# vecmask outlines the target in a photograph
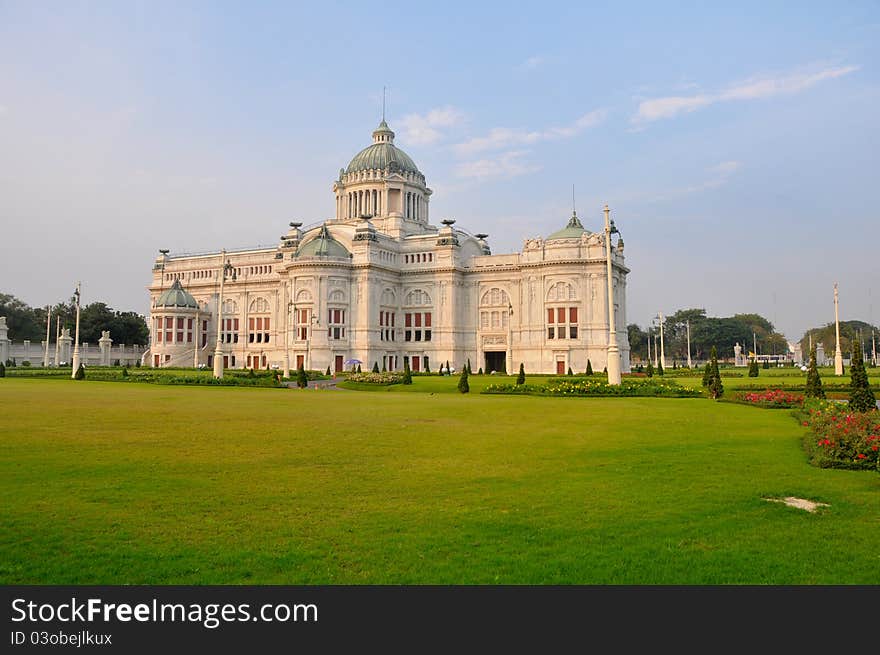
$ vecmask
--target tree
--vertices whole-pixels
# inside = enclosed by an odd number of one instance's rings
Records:
[[[383,363],[381,371],[382,372],[384,373],[387,372],[386,363],[384,357],[383,359]]]
[[[121,376],[122,378],[126,378],[130,376],[129,375],[127,368],[124,367],[121,372]]]
[[[472,374],[471,363],[469,357],[467,360],[467,370],[469,375]]]
[[[748,369],[748,377],[759,377],[759,369],[756,361],[752,360],[749,364]]]
[[[457,386],[459,391],[464,394],[465,393],[469,393],[468,374],[467,367],[464,367],[462,371],[460,379]]]
[[[426,374],[430,374],[431,372],[429,362],[426,358],[425,365],[425,372]]]
[[[331,376],[331,372],[330,367],[328,364],[325,375],[327,376]]]
[[[81,362],[74,375],[74,380],[81,380],[85,379],[85,371],[84,366]]]
[[[649,359],[646,371],[647,378],[648,377],[653,377],[654,373],[654,368],[652,363]]]
[[[6,375],[6,369],[5,365],[1,362],[0,363],[0,378],[4,378]]]
[[[359,364],[358,363],[356,370],[357,373],[362,373],[361,365]]]
[[[593,375],[593,371],[590,359],[588,359],[587,364],[586,371],[586,375],[591,376]]]
[[[710,379],[712,375],[712,367],[711,362],[707,362],[704,368],[702,379],[702,387],[708,387]]]
[[[663,364],[661,360],[658,360],[657,373],[658,376],[663,376],[664,374]]]
[[[481,366],[478,371],[478,375],[483,375],[483,370]]]
[[[858,412],[866,412],[871,411],[877,408],[875,396],[870,388],[868,379],[864,364],[861,344],[857,340],[853,340],[852,345],[852,354],[850,371],[851,377],[851,388],[849,402],[849,408]]]
[[[570,376],[574,375],[573,374],[573,372],[570,366],[569,366],[567,371],[567,375]]]
[[[818,370],[817,362],[816,347],[814,346],[810,352],[810,360],[807,373],[807,377],[805,389],[805,397],[814,398],[825,399],[825,395]]]
[[[302,364],[298,367],[297,374],[297,387],[302,389],[307,388],[308,384],[308,378],[303,366]]]
[[[711,398],[716,399],[720,398],[724,392],[723,385],[721,381],[720,373],[717,360],[717,352],[715,347],[713,345],[711,352],[711,359],[710,363],[711,367],[711,374],[708,386],[709,394]]]
[[[412,376],[411,371],[409,366],[409,362],[408,358],[404,358],[404,371],[403,380],[402,384],[407,385],[412,385]]]
[[[646,350],[647,346],[648,335],[646,331],[642,330],[637,324],[634,323],[627,325],[627,334],[631,352],[638,355],[641,360],[642,356],[647,354]]]
[[[516,380],[516,385],[523,385],[526,379],[523,362],[520,365],[518,376]]]
[[[374,361],[374,365],[372,369],[373,374],[374,373],[380,373],[377,361]]]
[[[762,365],[762,368],[766,370],[770,368],[768,360],[765,360]]]
[[[447,359],[446,364],[446,371],[447,375],[451,375],[451,371],[449,362]]]

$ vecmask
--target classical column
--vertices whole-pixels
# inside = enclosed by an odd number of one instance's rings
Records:
[[[688,354],[687,358],[688,364],[688,369],[692,368],[691,352],[690,337],[690,330],[689,319],[687,322],[687,346]]]
[[[660,336],[661,352],[660,359],[662,366],[665,372],[667,367],[667,363],[665,357],[665,352],[664,329],[664,319],[662,311],[658,312],[660,325]]]
[[[219,270],[220,282],[217,311],[217,335],[213,366],[215,378],[219,379],[223,378],[222,326],[223,295],[225,276],[225,248],[221,252],[221,262]]]
[[[109,330],[107,331],[102,331],[102,335],[99,340],[99,344],[101,363],[102,366],[109,366],[111,362],[110,361],[111,350],[112,341]]]
[[[76,302],[76,311],[75,334],[74,348],[72,362],[72,373],[71,378],[74,378],[80,364],[80,306],[81,284],[79,281],[75,292]]]
[[[56,316],[56,339],[54,366],[58,367],[60,363],[61,351],[61,343],[60,339],[61,337],[60,316]]]
[[[835,363],[835,375],[839,376],[843,375],[843,359],[840,344],[839,315],[838,284],[834,283],[834,296],[835,318],[836,340]]]

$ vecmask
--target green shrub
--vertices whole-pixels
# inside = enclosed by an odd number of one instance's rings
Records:
[[[411,371],[409,365],[409,361],[406,357],[404,360],[404,368],[403,379],[402,384],[407,385],[412,385],[412,376]]]
[[[712,366],[710,362],[707,362],[704,368],[702,378],[702,387],[708,387],[710,380],[712,376]]]
[[[6,369],[5,365],[1,362],[0,363],[0,378],[4,378],[6,375]]]
[[[713,346],[711,352],[710,364],[711,370],[709,382],[707,387],[710,397],[717,400],[723,396],[724,390],[720,375],[717,359],[717,352],[715,346]]]
[[[121,377],[123,378],[125,378],[129,377],[129,373],[127,369],[128,368],[123,368],[121,372]]]
[[[569,376],[573,376],[573,372],[570,366],[569,366],[567,371],[567,375]]]
[[[372,373],[380,373],[377,361],[374,361],[374,365],[372,368]]]
[[[81,380],[85,379],[85,371],[84,366],[81,362],[80,364],[76,371],[74,375],[74,379],[79,380]]]
[[[857,340],[853,340],[852,347],[852,353],[850,373],[851,373],[851,390],[849,400],[850,410],[863,413],[877,409],[876,399],[870,388],[866,371],[864,365],[861,344]]]
[[[522,362],[520,365],[518,376],[516,380],[516,384],[519,385],[525,384],[526,377],[525,375],[524,366]]]
[[[658,376],[663,376],[664,374],[663,364],[662,360],[658,360],[658,364],[657,369],[656,371]]]
[[[649,361],[645,372],[646,372],[647,377],[652,378],[654,375],[654,369],[653,365],[651,361]]]
[[[329,377],[331,376],[331,370],[329,364],[326,370],[325,375]]]
[[[430,365],[429,361],[426,361],[425,366],[425,371],[423,371],[427,374],[431,374]]]
[[[478,371],[478,375],[483,375],[483,370],[481,366]]]
[[[770,368],[769,361],[765,360],[762,365],[762,368],[765,369],[765,370]]]
[[[462,371],[460,379],[458,383],[458,389],[462,394],[469,393],[468,371],[466,366]]]
[[[758,362],[754,360],[749,363],[748,372],[748,377],[759,377],[759,369],[757,363]]]
[[[24,360],[21,365],[23,367],[31,367],[31,362],[28,360]]]
[[[590,359],[588,359],[585,374],[589,376],[593,375],[593,371]]]
[[[357,373],[361,373],[362,372],[360,363],[359,365],[358,363],[356,370]]]
[[[818,370],[815,345],[811,350],[805,390],[805,397],[810,398],[825,399],[825,393],[823,389],[821,379]]]
[[[297,371],[297,387],[301,389],[307,388],[308,384],[308,377],[304,369],[304,365],[300,365]]]

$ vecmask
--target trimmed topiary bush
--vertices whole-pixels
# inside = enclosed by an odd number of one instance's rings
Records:
[[[326,376],[331,376],[331,370],[329,364],[328,366],[325,373]]]
[[[588,359],[587,364],[586,370],[585,374],[589,376],[593,375],[593,371],[590,359]]]
[[[874,410],[877,408],[875,396],[870,388],[868,379],[864,364],[861,344],[853,339],[852,348],[852,355],[850,371],[851,375],[851,389],[849,401],[849,408],[854,411],[861,412],[866,412]]]
[[[711,372],[709,382],[707,387],[710,397],[714,399],[722,398],[724,392],[723,385],[721,381],[720,373],[717,360],[717,352],[715,347],[713,345],[711,352],[711,362],[710,360]]]
[[[374,366],[372,367],[372,371],[373,373],[377,373],[381,372],[379,370],[378,363],[374,361]]]
[[[404,360],[404,371],[402,384],[407,385],[412,385],[412,376],[411,371],[409,365],[409,361],[406,357]]]
[[[805,397],[810,398],[825,399],[825,393],[823,389],[821,379],[818,371],[816,350],[815,345],[811,350],[810,357],[810,361],[807,373],[807,377],[805,389]]]
[[[464,394],[465,393],[469,393],[468,373],[467,367],[463,368],[461,376],[457,386],[459,391]]]
[[[567,371],[567,375],[569,376],[573,376],[573,372],[570,366],[569,366]]]
[[[756,361],[754,360],[749,363],[748,377],[759,377],[759,368]]]
[[[649,361],[645,372],[646,372],[647,377],[652,378],[654,375],[654,370],[653,363]]]
[[[702,378],[702,383],[701,381],[703,387],[708,387],[712,374],[712,366],[710,362],[707,362],[704,368]]]
[[[0,378],[2,378],[6,376],[6,369],[5,365],[1,362],[0,363]]]
[[[478,375],[483,375],[483,370],[481,366],[478,371]]]
[[[518,375],[516,380],[516,384],[519,385],[525,384],[526,377],[525,375],[524,366],[521,362]]]
[[[304,369],[304,365],[300,365],[297,371],[297,387],[301,389],[307,388],[308,384],[308,377]]]
[[[85,371],[84,366],[81,362],[80,364],[76,371],[74,375],[74,379],[79,380],[81,380],[85,379]]]

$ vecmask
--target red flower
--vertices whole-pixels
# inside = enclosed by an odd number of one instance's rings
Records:
[[[858,456],[859,459],[865,459],[866,457],[866,455],[861,453],[859,453]]]

